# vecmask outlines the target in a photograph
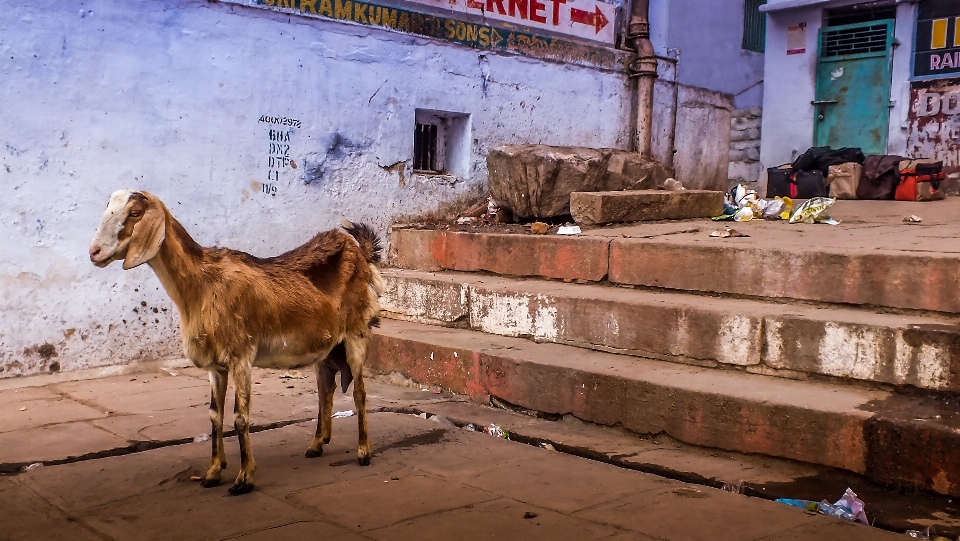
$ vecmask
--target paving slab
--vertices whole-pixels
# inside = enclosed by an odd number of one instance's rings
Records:
[[[252,492],[240,498],[226,496],[226,488],[205,491],[187,477],[156,489],[87,510],[78,516],[85,524],[115,539],[143,539],[181,541],[218,539],[311,519],[312,515],[262,493]]]
[[[0,391],[0,407],[15,404],[19,407],[25,406],[27,402],[35,400],[44,399],[55,400],[61,398],[61,395],[51,388],[43,387],[26,387],[24,388],[14,388]]]
[[[0,514],[4,519],[0,538],[7,540],[43,539],[53,541],[102,541],[102,537],[83,524],[75,521],[65,512],[50,504],[33,491],[25,487],[12,478],[0,477]]]
[[[760,300],[720,298],[659,291],[634,290],[598,285],[566,284],[552,281],[457,273],[387,269],[383,274],[387,285],[382,302],[386,316],[426,323],[468,328],[497,335],[526,337],[543,342],[551,342],[704,366],[745,366],[772,373],[782,371],[791,376],[814,374],[944,391],[960,391],[960,320],[956,317],[881,313],[848,307],[773,303]]]
[[[81,420],[90,420],[107,416],[105,412],[66,398],[59,397],[53,399],[39,398],[25,402],[13,401],[0,405],[0,433],[38,427],[46,425]]]
[[[874,541],[887,540],[894,541],[898,539],[902,541],[904,536],[881,531],[861,525],[848,523],[837,520],[819,520],[813,523],[783,531],[763,538],[762,541],[794,541],[804,539],[841,539],[847,541]]]
[[[386,528],[365,532],[369,538],[386,541],[444,541],[452,539],[461,539],[465,541],[478,541],[491,539],[524,541],[534,539],[568,540],[573,541],[597,539],[610,539],[617,531],[616,527],[575,518],[525,503],[504,498],[475,505],[468,505],[452,511],[411,520]],[[638,541],[653,539],[636,532],[629,532],[629,538]],[[528,513],[536,516],[524,518]]]
[[[636,494],[672,486],[678,487],[684,484],[655,476],[641,474],[624,477],[623,472],[601,463],[593,462],[584,463],[581,459],[570,455],[558,454],[551,450],[534,448],[532,452],[538,456],[512,467],[513,471],[523,471],[523,476],[506,474],[502,471],[490,471],[476,474],[463,482],[491,493],[510,497],[519,501],[568,514],[609,501],[617,501]],[[542,479],[540,483],[530,484],[526,476]]]
[[[158,411],[150,411],[133,414],[112,414],[106,418],[94,420],[92,424],[129,441],[160,441],[175,440],[209,433],[211,428],[209,417],[209,407],[204,404],[170,409],[165,409]],[[232,419],[225,421],[228,427],[232,425]]]
[[[480,503],[494,499],[491,495],[454,482],[422,474],[414,474],[409,476],[386,479],[376,476],[309,489],[292,494],[287,499],[297,505],[308,508],[334,523],[359,532],[384,527],[400,521]],[[406,498],[406,494],[418,494],[419,498]]]
[[[228,538],[246,541],[274,541],[280,539],[287,541],[315,541],[319,539],[333,541],[365,541],[370,538],[359,535],[337,526],[319,521],[304,521],[261,530],[251,533]]]
[[[177,478],[190,475],[191,468],[196,464],[209,459],[210,444],[191,443],[114,457],[36,468],[16,477],[19,482],[42,495],[54,505],[73,516],[85,510],[125,499],[175,482]]]
[[[59,384],[55,388],[75,400],[88,404],[95,404],[109,411],[117,413],[137,413],[161,411],[165,409],[174,409],[189,405],[209,405],[209,384],[196,378],[186,377],[158,376],[148,377],[142,376],[135,381],[134,389],[125,384],[132,378],[125,376],[117,376],[112,378],[64,384]]]
[[[18,464],[62,460],[129,446],[127,440],[86,422],[71,422],[0,433],[0,464]]]
[[[802,510],[768,501],[748,502],[737,495],[710,488],[672,487],[660,491],[648,492],[578,512],[572,516],[613,524],[632,531],[637,531],[660,539],[682,541],[713,541],[719,539],[730,541],[753,540],[820,521],[821,517],[809,514]],[[885,538],[882,532],[877,539]]]

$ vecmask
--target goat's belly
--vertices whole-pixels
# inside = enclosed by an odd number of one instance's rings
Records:
[[[288,369],[305,367],[316,363],[319,359],[317,355],[296,356],[276,355],[270,355],[266,356],[258,356],[254,362],[254,366],[260,368]]]
[[[255,359],[253,365],[260,368],[290,369],[295,368],[299,368],[314,364],[325,357],[329,351],[308,353],[306,354],[293,354],[282,352],[269,352],[259,353]]]

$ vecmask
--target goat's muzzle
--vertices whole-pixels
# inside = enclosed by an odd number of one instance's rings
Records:
[[[102,252],[102,248],[96,245],[92,245],[89,250],[89,254],[90,260],[95,266],[102,268],[108,265],[111,259],[108,258],[98,259]]]

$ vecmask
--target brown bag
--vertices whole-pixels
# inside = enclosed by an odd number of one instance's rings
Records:
[[[866,200],[890,200],[894,199],[896,189],[899,182],[898,166],[901,161],[907,159],[900,156],[892,155],[871,155],[866,157],[860,182],[857,188],[857,199]]]
[[[841,199],[857,199],[857,191],[862,173],[862,166],[854,162],[845,163],[829,166],[829,175],[827,179],[830,197]]]

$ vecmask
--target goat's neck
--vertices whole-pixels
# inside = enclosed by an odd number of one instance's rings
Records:
[[[168,294],[176,305],[182,316],[188,318],[194,313],[199,312],[200,308],[198,303],[201,298],[202,281],[203,277],[202,260],[204,250],[171,215],[165,208],[166,213],[165,238],[157,255],[148,262]]]

